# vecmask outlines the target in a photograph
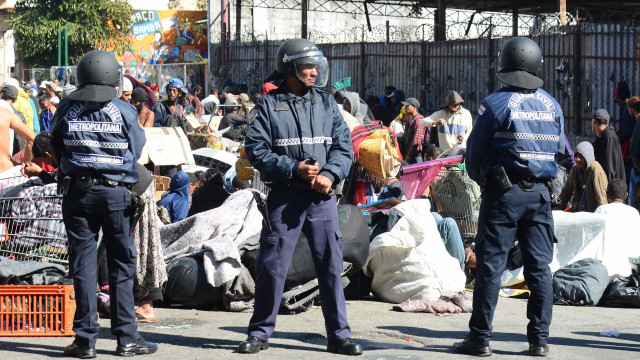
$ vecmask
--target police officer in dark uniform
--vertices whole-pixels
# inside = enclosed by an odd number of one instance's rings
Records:
[[[116,98],[119,79],[119,66],[113,54],[105,51],[95,50],[84,55],[77,65],[77,79],[79,87],[60,103],[52,122],[52,154],[59,165],[59,191],[64,194],[62,206],[63,218],[68,236],[70,273],[73,277],[76,299],[76,309],[73,329],[76,334],[75,341],[65,348],[64,355],[84,359],[96,357],[95,346],[99,329],[97,318],[96,281],[98,232],[102,230],[108,258],[109,278],[111,301],[111,331],[117,338],[116,356],[129,356],[154,353],[157,349],[157,345],[143,340],[137,330],[134,311],[133,278],[136,268],[137,253],[130,231],[130,218],[132,211],[130,187],[139,181],[135,165],[145,143],[144,133],[137,120],[137,112],[132,105]]]
[[[552,96],[540,88],[544,83],[538,76],[542,63],[542,54],[537,44],[529,38],[516,37],[506,41],[499,56],[498,79],[507,86],[487,96],[480,106],[475,124],[467,143],[466,167],[471,178],[483,187],[476,246],[477,268],[473,300],[473,312],[469,323],[470,331],[466,339],[453,345],[454,352],[486,357],[492,354],[489,342],[492,336],[492,320],[499,293],[501,277],[505,269],[508,251],[517,235],[523,258],[525,280],[531,292],[527,308],[529,353],[533,356],[546,356],[548,352],[547,340],[551,321],[553,298],[550,267],[553,253],[553,221],[550,198],[547,182],[556,176],[558,153],[564,151],[564,121],[560,105]]]
[[[283,81],[279,88],[270,92],[260,100],[250,115],[252,121],[246,132],[245,147],[248,159],[271,189],[268,198],[268,222],[261,235],[259,256],[256,263],[255,307],[248,329],[248,339],[239,345],[238,353],[255,353],[268,348],[268,341],[274,330],[288,268],[300,231],[304,232],[309,241],[318,278],[329,352],[359,356],[363,351],[362,346],[351,341],[351,333],[347,318],[341,273],[343,265],[341,235],[338,222],[336,197],[330,193],[336,184],[346,177],[352,163],[352,144],[349,130],[341,115],[337,104],[331,95],[317,88],[325,86],[328,74],[326,58],[313,42],[304,39],[289,39],[278,49],[276,70]]]

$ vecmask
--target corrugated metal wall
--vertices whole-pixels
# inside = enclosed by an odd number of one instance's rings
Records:
[[[388,84],[404,91],[407,97],[416,97],[421,103],[425,114],[437,110],[450,89],[458,91],[465,100],[465,107],[475,113],[483,98],[501,86],[495,75],[499,50],[506,38],[451,41],[445,42],[324,44],[320,46],[328,58],[330,67],[330,83],[348,77],[353,78],[349,90],[359,92],[363,98],[373,95],[378,96]],[[635,81],[640,67],[640,58],[637,53],[638,33],[590,33],[583,32],[540,36],[533,38],[540,45],[544,58],[543,69],[540,75],[545,82],[544,89],[554,96],[562,106],[565,117],[567,132],[580,136],[589,136],[591,114],[594,108],[604,108],[609,111],[617,127],[618,109],[612,96],[617,82],[627,80],[633,95],[640,91]],[[261,85],[263,80],[275,67],[274,59],[279,43],[232,46],[228,68],[228,78],[236,82]],[[566,70],[556,69],[564,62]]]

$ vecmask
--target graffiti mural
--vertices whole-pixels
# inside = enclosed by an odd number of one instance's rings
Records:
[[[208,57],[206,27],[207,11],[155,10],[133,10],[132,18],[131,47],[121,56],[116,57],[125,70],[129,71],[134,76],[142,76],[146,74],[136,74],[148,65],[202,62]]]

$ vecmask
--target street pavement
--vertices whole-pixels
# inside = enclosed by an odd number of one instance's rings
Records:
[[[246,338],[246,328],[251,314],[171,308],[156,308],[158,322],[154,324],[140,324],[139,329],[145,339],[159,343],[158,353],[143,358],[162,359],[274,359],[280,360],[307,359],[337,359],[346,357],[327,353],[323,319],[320,307],[314,307],[308,312],[296,315],[279,315],[275,333],[270,342],[270,348],[255,355],[238,354],[234,352],[238,344]],[[364,346],[365,352],[359,359],[382,360],[447,359],[472,358],[451,353],[451,344],[466,336],[470,314],[458,314],[442,317],[431,314],[393,312],[391,304],[369,300],[348,301],[347,310],[354,338]],[[549,359],[640,359],[640,309],[554,306]],[[527,358],[526,317],[526,299],[500,298],[494,321],[493,358],[508,359]],[[61,357],[63,347],[71,342],[72,338],[7,338],[0,338],[0,360],[55,358]],[[97,346],[98,358],[114,358],[116,342],[109,330],[109,320],[100,320],[101,329]],[[603,336],[602,332],[618,331],[619,337]]]

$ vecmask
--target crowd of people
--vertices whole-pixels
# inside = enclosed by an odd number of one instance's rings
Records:
[[[497,76],[506,86],[485,98],[474,120],[458,91],[442,94],[442,105],[429,114],[416,97],[406,96],[403,90],[388,85],[382,94],[362,100],[356,91],[326,89],[326,58],[314,44],[302,38],[284,42],[276,58],[276,72],[261,87],[230,84],[207,95],[197,83],[189,89],[180,78],[165,78],[162,84],[145,83],[128,75],[115,77],[117,63],[111,54],[101,51],[89,52],[78,65],[77,85],[62,85],[56,80],[33,84],[7,78],[0,91],[0,134],[11,140],[0,147],[0,173],[20,163],[23,176],[38,176],[46,183],[57,182],[64,199],[62,210],[69,239],[70,271],[76,290],[75,341],[64,350],[66,355],[79,358],[95,358],[98,310],[107,310],[112,320],[112,333],[118,338],[117,355],[129,356],[156,352],[157,346],[142,339],[135,326],[136,321],[156,322],[152,303],[162,298],[162,285],[167,278],[159,232],[160,222],[175,223],[220,206],[235,192],[252,186],[235,175],[228,178],[216,169],[188,173],[177,167],[166,173],[171,179],[168,190],[156,201],[156,186],[148,170],[135,163],[146,141],[143,127],[182,127],[186,132],[194,129],[188,117],[199,119],[207,134],[212,117],[220,118],[216,129],[228,129],[221,135],[244,145],[245,156],[270,189],[263,214],[264,221],[256,267],[254,312],[248,327],[248,338],[237,347],[239,353],[255,353],[266,349],[274,329],[288,265],[301,232],[308,238],[317,272],[329,352],[360,356],[364,348],[351,339],[341,278],[343,262],[334,191],[349,175],[354,155],[351,133],[358,126],[380,125],[391,134],[404,167],[451,155],[464,154],[469,177],[484,189],[475,244],[464,243],[455,221],[433,211],[434,220],[447,251],[463,269],[478,266],[469,337],[453,346],[455,352],[481,356],[490,356],[491,321],[497,300],[499,278],[516,234],[524,257],[524,274],[532,296],[527,313],[531,321],[527,331],[530,355],[547,356],[552,301],[550,264],[553,251],[553,208],[637,220],[640,203],[640,96],[632,97],[626,83],[618,84],[615,96],[619,108],[620,131],[614,131],[607,110],[594,110],[591,125],[594,142],[580,142],[573,152],[564,135],[564,121],[559,104],[543,89],[538,75],[543,55],[531,39],[515,38],[506,42]],[[377,198],[404,198],[403,183],[390,175]],[[105,262],[101,265],[88,260],[96,256],[95,241],[101,228],[107,241]],[[110,309],[97,309],[94,284],[111,295]],[[549,181],[565,174],[555,198],[549,188]],[[148,206],[134,218],[131,208],[139,197]],[[93,59],[101,59],[100,71],[89,71]],[[134,297],[141,305],[135,310]]]

